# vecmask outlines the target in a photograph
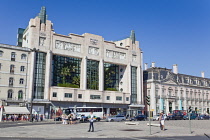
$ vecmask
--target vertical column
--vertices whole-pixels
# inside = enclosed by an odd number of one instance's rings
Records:
[[[165,100],[166,104],[166,112],[168,115],[169,111],[169,103],[168,99]]]
[[[142,82],[143,84],[142,78],[143,76],[141,75],[143,75],[141,66],[139,65],[138,64],[137,71],[137,101],[139,104],[143,104],[142,101],[142,96],[143,92],[141,91],[143,91],[143,87]]]
[[[45,84],[44,95],[44,99],[46,99],[50,100],[50,87],[52,79],[51,78],[51,71],[52,65],[51,67],[52,61],[52,53],[49,49],[47,52],[46,60],[46,64],[45,77]]]
[[[28,84],[29,85],[28,88],[29,86],[28,96],[31,101],[32,99],[33,95],[32,97],[34,90],[33,92],[34,88],[34,80],[35,66],[36,60],[35,62],[36,58],[36,54],[33,50],[33,52],[31,52],[31,58],[29,59],[31,59],[30,63],[31,61],[29,68],[30,66],[30,70]]]
[[[104,63],[103,59],[100,59],[99,66],[99,91],[103,91],[104,89]]]
[[[172,111],[175,110],[176,110],[176,105],[174,100],[172,103]]]
[[[83,58],[81,62],[81,70],[80,77],[81,81],[80,79],[80,86],[81,84],[80,89],[86,90],[87,86],[87,57],[86,56],[84,57]]]
[[[131,67],[130,62],[126,67],[126,68],[127,82],[123,82],[126,83],[127,88],[127,92],[130,93],[131,93],[130,96],[130,101],[132,104],[132,98],[131,85]],[[125,89],[126,89],[126,88],[125,87]]]
[[[160,88],[159,93],[160,97],[159,104],[159,108],[160,112],[159,113],[163,111],[164,111],[164,106],[162,97],[163,93],[161,92],[163,92],[163,88],[161,84],[160,83],[160,87],[159,90]]]
[[[150,109],[153,110],[153,114],[155,112],[156,114],[156,101],[155,94],[156,88],[155,90],[154,76],[152,71],[152,81],[151,85],[150,98],[151,102],[150,103],[150,107],[151,105]],[[154,115],[156,115],[155,113]]]
[[[185,88],[184,95],[184,110],[187,110],[187,96],[186,92],[187,92]]]
[[[182,105],[181,92],[179,87],[178,89],[178,93],[179,101],[178,102],[179,106],[179,110],[182,110]]]

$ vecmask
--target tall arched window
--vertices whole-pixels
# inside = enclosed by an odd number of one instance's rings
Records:
[[[8,98],[7,96],[8,99],[12,99],[13,94],[13,90],[9,89],[8,92]]]
[[[18,92],[18,100],[23,99],[23,92],[24,91],[20,90]]]

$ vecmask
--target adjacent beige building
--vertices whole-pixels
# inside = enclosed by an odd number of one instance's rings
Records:
[[[201,73],[201,77],[183,74],[178,73],[178,66],[177,64],[173,65],[173,69],[168,69],[164,68],[156,67],[154,62],[153,61],[152,66],[153,67],[147,68],[147,64],[146,64],[144,72],[144,96],[150,96],[151,104],[151,111],[153,112],[153,116],[163,111],[168,114],[168,113],[172,113],[173,110],[188,110],[190,105],[192,108],[192,110],[202,114],[207,113],[209,114],[210,102],[209,94],[210,92],[210,79],[204,77],[204,72]],[[148,111],[148,105],[145,109],[145,111]]]

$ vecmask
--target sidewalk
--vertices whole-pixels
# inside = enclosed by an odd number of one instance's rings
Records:
[[[18,126],[14,127],[2,128],[0,129],[1,133],[1,137],[17,137],[50,138],[115,138],[122,137],[120,138],[137,137],[146,137],[151,136],[156,137],[171,136],[188,136],[203,135],[204,133],[208,134],[210,133],[209,129],[205,129],[193,128],[194,133],[192,134],[189,133],[189,129],[185,128],[186,127],[168,126],[166,127],[166,131],[161,131],[159,127],[156,127],[152,126],[152,135],[149,135],[149,126],[145,125],[149,122],[145,121],[141,121],[140,120],[139,125],[126,125],[125,122],[98,122],[94,123],[95,131],[96,132],[86,132],[89,128],[89,123],[80,123],[72,125],[62,125],[61,122],[54,124],[54,122],[47,124],[43,123],[43,124],[36,125]],[[159,123],[157,122],[152,122],[155,123]]]

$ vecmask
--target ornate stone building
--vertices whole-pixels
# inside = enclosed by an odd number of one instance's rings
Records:
[[[124,114],[130,105],[130,109],[137,107],[139,109],[145,105],[141,105],[142,99],[143,83],[142,60],[142,52],[139,46],[139,42],[135,40],[135,34],[133,30],[130,37],[123,40],[113,42],[104,40],[102,36],[86,33],[79,35],[75,34],[63,35],[59,34],[54,31],[52,22],[47,19],[46,10],[44,6],[37,17],[30,19],[28,26],[24,29],[19,29],[18,38],[18,47],[13,46],[15,52],[17,47],[23,50],[30,51],[29,62],[24,63],[28,68],[27,78],[28,84],[25,89],[24,92],[26,96],[25,99],[29,102],[33,99],[33,106],[34,110],[38,110],[41,114],[49,115],[52,106],[66,108],[75,106],[103,107],[106,114],[121,112]],[[3,98],[7,100],[7,89],[3,89],[5,90],[1,96]],[[5,65],[7,64],[3,64],[2,69]],[[9,51],[4,53],[10,53]]]
[[[151,112],[152,110],[154,116],[162,111],[166,113],[172,113],[173,110],[186,110],[191,106],[193,110],[194,110],[198,113],[209,113],[210,103],[209,92],[210,94],[210,79],[204,77],[204,72],[202,72],[202,76],[200,77],[183,74],[178,73],[178,67],[177,65],[173,65],[173,71],[170,69],[155,67],[155,63],[153,62],[151,68],[147,68],[147,64],[145,65],[144,76],[144,96],[149,95],[151,99]]]

